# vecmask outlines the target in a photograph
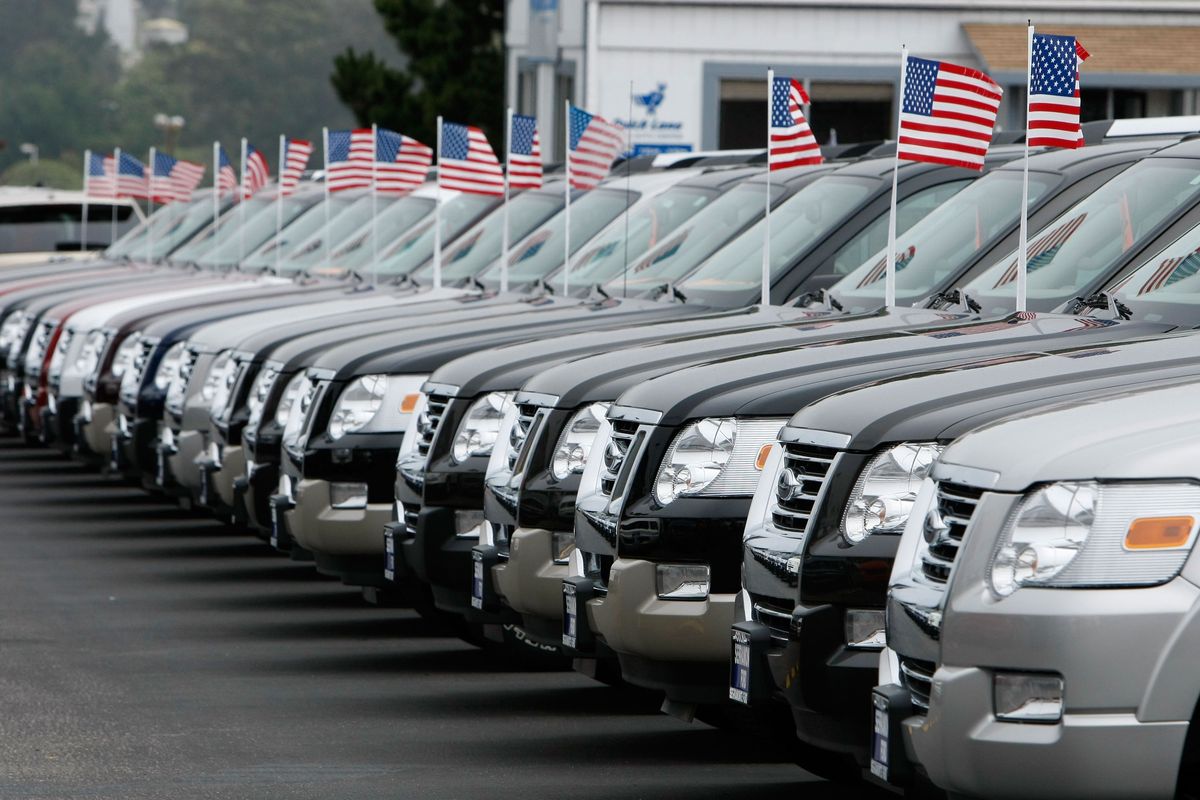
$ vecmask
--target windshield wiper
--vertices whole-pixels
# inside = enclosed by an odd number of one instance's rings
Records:
[[[812,292],[808,292],[801,295],[792,303],[792,307],[801,308],[809,308],[813,306],[823,306],[825,311],[836,311],[840,312],[844,311],[844,307],[832,294],[828,289],[824,288]]]
[[[966,289],[956,288],[937,293],[930,300],[926,307],[932,309],[943,309],[957,307],[967,312],[974,313],[979,313],[982,309],[981,305],[967,294]]]
[[[591,286],[588,296],[588,300],[607,300],[611,299],[611,295],[604,289],[601,283],[597,282]]]
[[[656,287],[651,291],[653,292],[652,299],[656,301],[687,303],[687,296],[681,291],[677,287],[673,282],[667,282]]]
[[[1089,310],[1096,310],[1109,311],[1118,319],[1127,320],[1132,318],[1133,312],[1128,306],[1121,302],[1112,294],[1106,291],[1099,291],[1086,298],[1079,297],[1075,299],[1072,309],[1069,313],[1079,313]]]

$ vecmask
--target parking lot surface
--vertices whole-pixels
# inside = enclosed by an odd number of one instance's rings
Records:
[[[355,591],[317,577],[309,566],[286,560],[251,538],[80,468],[44,450],[27,449],[0,440],[0,530],[5,548],[0,596],[0,736],[4,740],[0,796],[28,798],[203,798],[561,797],[748,798],[794,796],[818,799],[860,794],[815,780],[788,762],[784,747],[663,716],[652,696],[607,688],[571,672],[523,671],[431,628],[410,610],[367,607]]]

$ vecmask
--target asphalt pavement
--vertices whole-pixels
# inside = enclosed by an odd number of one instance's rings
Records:
[[[0,439],[0,609],[0,798],[542,798],[680,798],[855,797],[860,793],[819,782],[789,762],[785,746],[664,716],[651,695],[609,688],[570,671],[521,670],[431,627],[410,610],[372,608],[353,590],[317,576],[310,566],[280,557],[258,540],[79,467],[52,453]]]

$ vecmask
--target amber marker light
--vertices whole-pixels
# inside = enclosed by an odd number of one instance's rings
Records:
[[[411,413],[414,411],[421,396],[421,393],[410,393],[405,395],[400,404],[400,413]]]
[[[1185,546],[1190,540],[1196,520],[1190,516],[1171,516],[1169,517],[1152,517],[1135,519],[1130,525],[1124,541],[1125,548],[1129,550],[1151,550],[1176,549]]]
[[[756,470],[761,471],[764,469],[774,444],[772,443],[768,443],[761,446],[755,461],[755,466]]]

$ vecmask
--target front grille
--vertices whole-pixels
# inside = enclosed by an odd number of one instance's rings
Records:
[[[611,440],[603,455],[603,470],[601,476],[601,490],[604,495],[611,496],[619,474],[629,453],[633,440],[638,428],[638,423],[618,420],[612,422]]]
[[[754,621],[764,625],[770,630],[772,639],[778,643],[784,644],[788,642],[791,623],[792,609],[780,600],[759,595],[752,594],[751,598]]]
[[[932,680],[936,665],[930,662],[902,657],[900,661],[900,675],[901,683],[909,692],[912,704],[917,711],[925,713],[929,710]]]
[[[122,377],[120,392],[120,399],[129,404],[135,404],[139,392],[145,370],[158,343],[158,339],[147,339],[143,338],[139,342],[137,350],[131,362],[126,368],[126,373]]]
[[[417,531],[419,512],[419,505],[403,503],[401,505],[403,513],[403,521],[406,533],[409,538],[415,538]]]
[[[522,404],[517,407],[517,415],[509,435],[509,446],[507,452],[507,462],[510,472],[514,469],[522,451],[526,444],[537,414],[539,410],[538,406],[530,404]]]
[[[921,570],[926,579],[943,585],[947,581],[967,528],[984,490],[959,484],[942,482],[937,484],[935,513],[929,515],[924,522],[928,550],[922,557]]]
[[[417,449],[421,456],[428,456],[430,450],[442,418],[450,401],[449,397],[442,395],[432,394],[427,397],[426,407],[418,420],[418,427],[419,437],[417,443]]]
[[[800,443],[787,443],[782,445],[784,453],[776,483],[775,503],[772,518],[776,526],[783,530],[804,533],[815,511],[821,492],[827,481],[838,451],[832,448]]]

